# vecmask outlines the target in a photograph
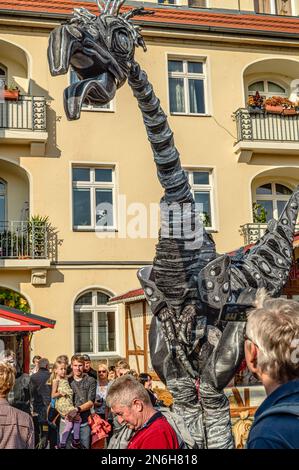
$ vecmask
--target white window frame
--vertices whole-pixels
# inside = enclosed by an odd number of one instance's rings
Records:
[[[276,15],[279,16],[285,16],[283,15],[279,15],[277,11],[276,4],[276,0],[271,0],[271,12]],[[294,16],[294,2],[293,0],[289,0],[290,2],[291,13],[290,16]]]
[[[3,196],[4,198],[4,221],[0,220],[0,222],[6,222],[7,220],[7,182],[2,178],[0,178],[0,182],[4,185],[4,187],[2,191],[0,187],[0,196]]]
[[[216,231],[215,203],[214,175],[214,171],[210,168],[196,167],[189,167],[184,170],[187,171],[188,177],[189,182],[194,199],[195,197],[195,192],[208,192],[210,196],[210,206],[211,210],[212,226],[205,226],[205,230],[209,232]],[[209,174],[209,184],[194,184],[194,180],[193,173],[196,172],[203,172]]]
[[[209,0],[205,0],[205,6],[198,7],[196,6],[192,6],[189,4],[190,2],[188,1],[188,6],[191,8],[209,8]]]
[[[158,4],[161,5],[168,5],[170,6],[179,5],[181,4],[181,0],[174,0],[171,4],[169,0],[164,0],[162,1],[158,1]]]
[[[82,106],[81,111],[102,112],[115,112],[115,98],[109,102],[109,107],[105,108],[104,107],[84,104]],[[72,84],[71,78],[71,74],[73,73],[77,73],[74,70],[70,69],[69,74],[69,84]]]
[[[2,76],[0,76],[0,80],[3,81],[3,88],[7,85],[8,77],[8,71],[7,66],[2,63],[0,63],[0,68],[4,71],[4,75]]]
[[[270,78],[257,78],[255,79],[250,81],[247,85],[247,96],[254,96],[254,92],[250,92],[248,87],[257,82],[263,82],[264,84],[264,89],[267,90],[263,92],[259,92],[261,96],[263,96],[267,98],[274,96],[273,93],[268,91],[268,82],[272,82],[285,89],[285,93],[283,93],[275,92],[275,96],[288,97],[289,95],[289,91],[287,86],[279,80]]]
[[[87,354],[94,358],[98,357],[102,357],[119,356],[118,345],[118,319],[117,315],[118,311],[116,307],[113,305],[110,306],[106,304],[101,305],[97,305],[97,292],[110,296],[112,296],[106,292],[101,289],[90,289],[83,292],[78,295],[75,302],[73,312],[74,316],[83,312],[92,312],[92,329],[93,347],[93,351],[75,351],[75,353],[82,354]],[[106,351],[98,352],[99,345],[98,336],[98,312],[109,312],[114,313],[115,319],[115,350],[111,351]],[[76,303],[81,296],[88,293],[88,292],[92,292],[92,305],[85,305],[77,306]],[[74,320],[74,349],[76,345],[75,342],[75,317]]]
[[[72,223],[73,231],[98,231],[102,232],[111,231],[117,231],[117,221],[116,198],[116,194],[115,167],[111,165],[106,165],[92,166],[81,164],[83,165],[72,165],[72,169],[90,169],[90,181],[73,181],[73,175],[72,178]],[[96,189],[112,189],[113,218],[113,226],[96,226]],[[91,219],[91,225],[74,225],[74,210],[73,189],[90,189],[90,197]],[[108,169],[112,171],[112,182],[99,182],[95,181],[95,169]]]
[[[291,191],[294,191],[289,186],[283,182],[275,181],[268,181],[257,185],[255,189],[254,200],[253,202],[256,204],[257,200],[262,201],[271,201],[273,204],[273,216],[277,221],[279,217],[278,214],[278,210],[277,201],[283,201],[287,202],[290,199],[291,195],[280,195],[276,194],[276,185],[279,184],[283,185]],[[267,195],[257,194],[257,192],[258,188],[267,184],[271,184],[271,188],[272,194]]]
[[[270,0],[270,14],[280,16],[282,15],[278,15],[278,13],[276,7],[276,0]],[[294,0],[290,0],[291,12],[291,16],[294,16],[295,7],[295,3]]]
[[[207,69],[206,58],[193,57],[188,57],[176,56],[168,55],[167,58],[168,86],[168,100],[169,114],[174,115],[205,116],[209,115],[208,104],[208,96],[207,73]],[[204,85],[204,95],[205,113],[191,113],[190,110],[189,89],[188,84],[188,79],[198,79],[203,81]],[[170,99],[169,78],[184,78],[184,93],[185,105],[186,109],[185,112],[175,112],[171,111],[170,106]],[[203,73],[188,73],[188,62],[198,62],[203,64]],[[183,72],[169,72],[169,68],[168,65],[169,61],[178,61],[183,62]]]

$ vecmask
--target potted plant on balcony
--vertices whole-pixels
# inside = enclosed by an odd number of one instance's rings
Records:
[[[275,96],[268,98],[265,101],[265,110],[270,113],[278,114],[282,114],[284,109],[283,103],[284,99],[283,97]]]
[[[247,104],[248,106],[248,111],[251,113],[261,113],[263,112],[264,98],[260,95],[258,91],[256,91],[255,95],[250,95],[248,98]]]
[[[293,115],[297,114],[295,107],[295,103],[286,98],[284,98],[283,103],[283,108],[284,106],[283,113],[285,115]]]
[[[30,244],[33,258],[44,258],[47,252],[47,238],[46,234],[48,233],[51,226],[48,216],[33,215],[30,220],[28,227],[29,232]]]
[[[267,212],[263,206],[262,205],[255,202],[253,204],[253,223],[262,224],[266,224],[267,222]]]
[[[11,100],[16,101],[19,99],[19,95],[20,91],[18,87],[15,82],[11,82],[11,84],[9,85],[5,85],[4,92],[4,99],[7,100]]]

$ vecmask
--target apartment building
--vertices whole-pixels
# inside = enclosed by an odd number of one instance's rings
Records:
[[[139,267],[152,263],[158,231],[157,206],[162,194],[139,109],[127,83],[122,87],[111,104],[104,108],[85,105],[79,121],[68,121],[63,109],[63,90],[77,78],[73,72],[54,78],[50,76],[47,59],[48,38],[52,29],[69,18],[74,7],[83,6],[98,15],[96,2],[82,0],[9,2],[0,0],[0,78],[3,90],[0,105],[0,297],[6,305],[30,310],[34,314],[43,315],[56,321],[55,330],[45,330],[34,336],[31,345],[33,353],[47,356],[52,362],[58,354],[88,353],[95,360],[105,359],[110,363],[125,355],[125,315],[123,305],[109,304],[109,299],[138,287],[136,272]],[[182,2],[129,2],[124,10],[140,4],[154,11],[154,15],[135,18],[142,28],[148,51],[136,50],[136,59],[147,73],[166,112],[197,202],[203,204],[202,217],[207,229],[213,234],[219,254],[255,241],[262,234],[269,218],[278,217],[299,179],[299,117],[297,103],[299,99],[299,20],[296,16],[299,10],[299,1],[214,0]],[[276,96],[292,103],[281,111],[249,108],[248,100],[257,96],[267,99]],[[105,202],[113,209],[103,213],[98,207]]]

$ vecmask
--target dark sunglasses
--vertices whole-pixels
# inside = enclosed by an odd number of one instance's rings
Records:
[[[98,373],[106,373],[108,371],[104,370],[99,370]]]

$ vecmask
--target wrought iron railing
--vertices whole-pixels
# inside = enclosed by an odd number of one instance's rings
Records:
[[[244,239],[244,243],[245,245],[254,243],[258,241],[264,234],[266,230],[267,226],[267,224],[257,223],[250,223],[241,226],[241,234],[243,235]],[[297,224],[296,227],[296,231],[299,231],[299,224]]]
[[[49,230],[47,224],[41,222],[25,221],[0,221],[0,258],[37,259],[47,259],[48,257]]]
[[[0,101],[0,129],[12,129],[38,131],[45,131],[46,127],[46,101],[44,97],[22,96],[16,101],[8,100]]]
[[[268,113],[263,111],[252,113],[247,108],[237,109],[234,115],[237,123],[237,136],[238,142],[243,141],[266,141],[289,142],[299,142],[299,114],[289,115]]]

